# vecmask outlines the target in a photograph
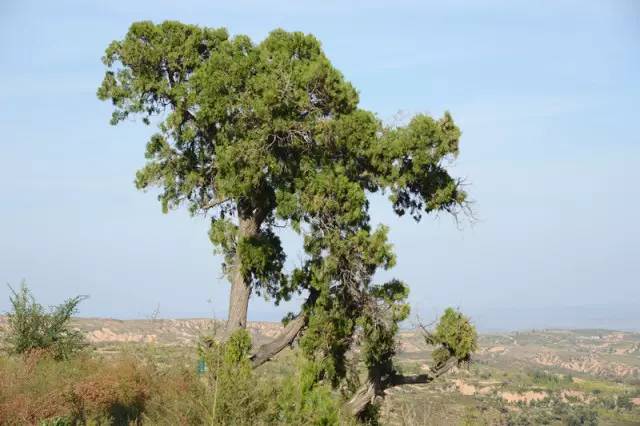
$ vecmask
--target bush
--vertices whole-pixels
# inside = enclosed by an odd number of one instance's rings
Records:
[[[598,425],[598,415],[596,411],[588,407],[578,406],[574,406],[568,414],[565,421],[568,426],[594,426]]]
[[[452,356],[461,361],[469,361],[471,354],[477,350],[478,340],[477,332],[470,320],[461,313],[451,308],[447,308],[441,317],[433,333],[428,333],[425,337],[426,343],[430,345],[441,345],[431,353],[436,365],[440,365]]]
[[[42,424],[53,425],[78,424],[125,424],[138,418],[143,411],[151,390],[153,370],[143,365],[133,358],[123,357],[109,361],[84,354],[65,361],[57,361],[47,357],[34,360],[29,357],[0,357],[0,424],[7,425]]]
[[[341,400],[326,383],[318,383],[318,367],[301,356],[297,356],[295,373],[283,378],[262,376],[253,370],[250,363],[251,340],[247,330],[238,330],[225,343],[218,343],[212,340],[200,348],[201,354],[205,359],[207,367],[207,384],[202,400],[207,408],[204,413],[205,423],[212,424],[254,425],[259,424],[288,425],[326,425],[347,424],[351,421],[340,413]]]
[[[571,426],[594,426],[598,424],[598,414],[596,410],[586,406],[569,404],[556,399],[545,400],[535,404],[521,405],[519,410],[507,414],[505,419],[507,426],[547,425],[552,425],[561,424]]]
[[[12,293],[10,299],[13,309],[8,315],[8,330],[5,338],[10,354],[23,354],[35,351],[41,353],[47,353],[57,360],[67,359],[74,353],[84,348],[86,344],[83,336],[79,331],[71,329],[69,323],[72,315],[77,312],[77,306],[85,297],[79,296],[69,299],[60,305],[54,307],[47,311],[43,306],[37,303],[24,282],[17,292],[9,286]]]
[[[207,424],[253,424],[251,420],[260,418],[269,409],[268,405],[271,396],[265,385],[254,376],[249,358],[251,347],[251,340],[247,330],[238,330],[224,343],[211,341],[208,348],[200,348],[208,368],[207,381],[208,407]]]
[[[354,424],[356,420],[341,412],[341,400],[332,390],[330,384],[318,382],[318,375],[322,373],[319,366],[298,354],[295,373],[279,383],[274,414],[271,419],[271,423],[287,425],[303,425],[307,424],[320,425],[341,425]]]
[[[36,349],[23,356],[0,356],[0,425],[34,424],[52,426],[87,424],[209,425],[342,425],[355,424],[355,420],[340,412],[343,400],[329,385],[317,382],[317,369],[303,357],[291,355],[299,367],[294,374],[285,377],[252,370],[247,356],[251,347],[248,334],[243,330],[235,334],[225,343],[210,342],[201,348],[208,368],[204,375],[197,376],[193,357],[172,358],[170,362],[156,362],[140,352],[103,357],[94,352],[83,352],[73,357],[60,361],[41,356]]]

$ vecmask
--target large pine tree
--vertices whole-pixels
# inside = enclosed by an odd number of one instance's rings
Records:
[[[455,214],[465,207],[466,197],[459,180],[451,176],[445,166],[457,155],[460,132],[448,112],[438,119],[416,114],[406,126],[385,126],[373,113],[360,108],[357,90],[332,65],[314,36],[277,30],[257,45],[246,36],[230,37],[225,29],[213,29],[173,22],[132,24],[124,39],[110,43],[103,58],[107,71],[97,96],[114,104],[113,125],[135,114],[147,125],[155,115],[159,131],[147,142],[146,164],[136,175],[137,188],[159,187],[163,212],[186,204],[192,214],[202,214],[211,217],[210,239],[224,259],[223,268],[231,283],[227,333],[246,327],[250,295],[263,294],[277,303],[297,292],[308,296],[299,314],[291,318],[282,336],[259,349],[252,358],[256,366],[272,357],[297,337],[307,358],[317,361],[321,378],[337,383],[346,375],[345,355],[353,344],[356,331],[361,331],[371,385],[352,403],[354,412],[360,412],[383,387],[402,381],[391,365],[397,324],[408,316],[407,286],[398,280],[377,284],[371,282],[376,269],[392,267],[395,260],[385,226],[371,229],[367,194],[379,191],[389,194],[390,205],[398,215],[408,214],[419,221],[423,213],[443,211]],[[284,271],[285,253],[276,229],[285,224],[303,236],[306,259],[292,271]]]

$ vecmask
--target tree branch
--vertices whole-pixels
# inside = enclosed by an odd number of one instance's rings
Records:
[[[379,397],[377,388],[378,386],[374,383],[372,381],[368,381],[366,384],[357,390],[351,400],[347,401],[346,408],[353,416],[360,416],[364,412],[368,405],[373,403],[377,397]]]
[[[428,373],[417,375],[406,376],[404,375],[394,375],[389,381],[389,387],[398,386],[409,384],[426,384],[436,379],[446,373],[459,363],[455,357],[451,357],[443,364],[438,368],[434,368]]]
[[[307,314],[302,312],[289,322],[281,334],[271,341],[259,347],[255,353],[251,357],[252,365],[254,369],[268,361],[292,343],[306,324],[307,320]]]
[[[310,289],[307,299],[304,303],[299,314],[290,320],[282,332],[273,340],[259,347],[251,356],[252,367],[256,368],[268,361],[288,346],[292,344],[302,330],[307,325],[309,314],[307,308],[313,305],[319,296],[318,292],[314,289]]]
[[[230,197],[222,199],[218,199],[218,198],[210,200],[209,203],[203,206],[202,207],[203,210],[207,210],[220,206],[220,205],[230,201],[233,199]]]

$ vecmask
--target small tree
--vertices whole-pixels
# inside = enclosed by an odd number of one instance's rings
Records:
[[[437,324],[434,332],[430,332],[423,327],[425,334],[425,340],[427,344],[439,346],[431,354],[436,366],[442,365],[449,359],[453,357],[460,362],[469,362],[471,355],[477,350],[477,333],[475,328],[467,317],[452,308],[447,308]]]
[[[9,286],[12,295],[10,299],[13,309],[8,314],[8,329],[5,337],[9,352],[13,354],[24,354],[39,349],[47,351],[57,360],[67,359],[74,353],[84,348],[86,344],[84,337],[80,331],[71,328],[69,322],[73,314],[77,313],[77,305],[87,297],[77,296],[69,299],[59,305],[47,310],[35,300],[24,281],[18,291]]]

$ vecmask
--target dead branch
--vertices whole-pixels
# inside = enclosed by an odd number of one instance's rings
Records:
[[[385,380],[370,379],[362,386],[346,404],[347,408],[353,416],[360,417],[369,404],[374,403],[378,399],[384,398],[384,391],[392,387],[410,384],[424,384],[429,383],[446,373],[459,363],[455,357],[451,357],[444,363],[437,367],[432,368],[428,373],[408,376],[396,374]]]

